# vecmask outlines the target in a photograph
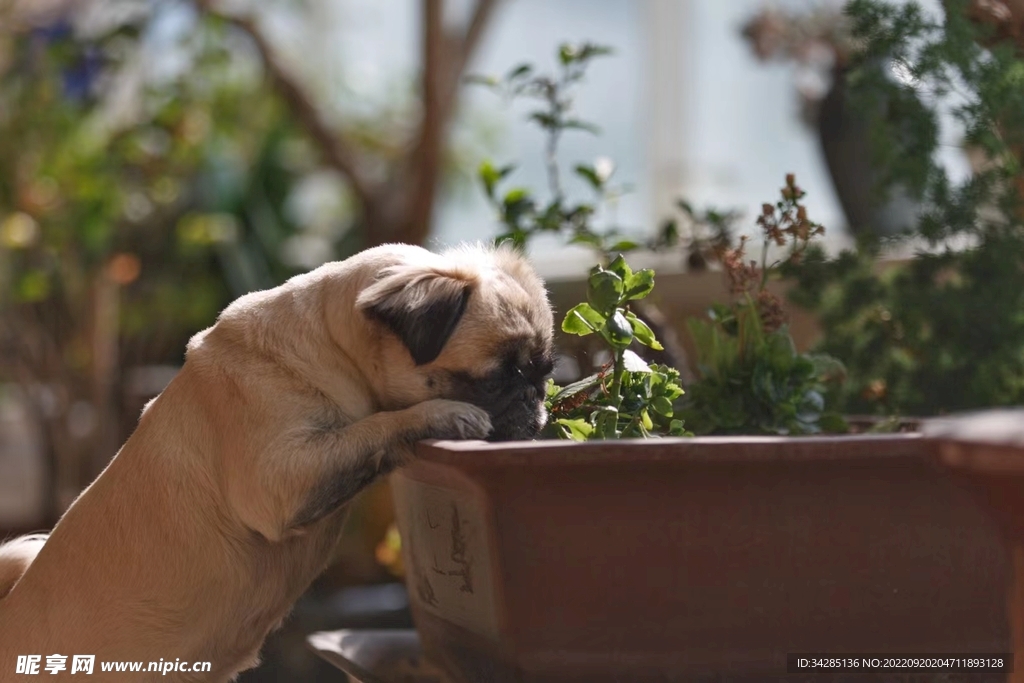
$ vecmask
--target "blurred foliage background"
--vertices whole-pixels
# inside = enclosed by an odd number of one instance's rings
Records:
[[[282,208],[291,185],[315,164],[282,107],[248,65],[240,64],[222,38],[226,28],[204,21],[180,48],[201,79],[172,76],[149,82],[131,76],[150,17],[140,14],[86,33],[77,31],[66,14],[58,13],[49,22],[19,26],[17,18],[3,22],[10,30],[2,36],[3,69],[0,81],[0,233],[3,244],[1,277],[2,373],[23,387],[35,415],[45,426],[46,448],[57,487],[49,507],[54,515],[94,476],[130,430],[138,405],[128,405],[120,390],[125,369],[180,363],[183,343],[235,295],[277,282],[295,269],[280,259],[280,245],[297,230]],[[116,79],[124,93],[102,87]],[[136,399],[152,393],[141,385]]]
[[[494,18],[500,0],[408,0],[416,8],[414,65],[380,100],[360,101],[347,90],[327,90],[278,53],[266,13],[280,5],[315,18],[318,1],[170,0],[0,0],[0,399],[15,393],[40,441],[45,481],[42,525],[51,525],[127,439],[145,402],[161,391],[182,361],[184,343],[238,295],[276,285],[292,275],[385,241],[424,243],[434,234],[439,200],[455,181],[473,176],[481,155],[466,153],[488,129],[459,119],[460,85]],[[789,165],[766,102],[778,79],[760,89],[735,86],[741,60],[696,60],[704,81],[680,77],[674,21],[694,18],[693,43],[710,54],[718,40],[707,19],[743,3],[749,22],[725,28],[763,61],[782,59],[798,64],[793,117],[813,136],[824,165],[808,181],[833,188],[847,226],[855,244],[839,257],[813,249],[791,274],[797,281],[792,298],[815,314],[824,349],[845,364],[850,376],[833,397],[847,413],[918,415],[1024,401],[1024,232],[1020,207],[1024,140],[1024,2],[1020,0],[945,0],[921,6],[864,0],[788,13],[756,1],[679,3],[650,1],[652,116],[635,136],[677,150],[657,158],[663,172],[645,179],[660,188],[649,212],[667,220],[660,231],[630,225],[634,215],[622,212],[623,240],[662,249],[665,235],[691,235],[686,249],[641,264],[659,267],[658,336],[674,348],[672,328],[683,330],[681,299],[699,316],[724,289],[689,297],[743,220],[734,205],[770,199]],[[338,615],[368,604],[394,626],[406,624],[401,598],[383,592],[362,598],[337,594],[342,585],[391,582],[401,569],[386,486],[377,485],[355,504],[334,565],[299,605],[294,622],[267,646],[266,664],[245,680],[332,679],[332,672],[317,668],[301,643],[305,633],[339,625]],[[721,183],[718,189],[745,188],[720,211],[677,201],[686,174],[674,165],[690,144],[699,186],[747,166],[769,168],[771,192],[752,197],[755,182]],[[473,237],[486,239],[530,216],[540,226],[551,211],[529,213],[522,181],[497,156],[481,177],[494,202],[494,184],[510,176],[494,221]],[[630,198],[604,192],[616,165],[603,156],[591,163],[570,151],[584,192],[597,191],[614,219]],[[593,86],[626,101],[630,84],[600,81]],[[514,157],[541,168],[552,159],[517,148]],[[580,292],[554,281],[552,293],[577,302]],[[949,151],[970,168],[959,176],[949,173]],[[539,78],[512,63],[505,79]],[[675,99],[694,83],[692,112]],[[533,3],[528,20],[544,21],[543,3]],[[560,113],[566,103],[555,89],[548,103]],[[703,134],[719,124],[735,141]],[[676,358],[687,380],[684,350]],[[586,212],[559,217],[559,226]]]
[[[96,474],[132,430],[143,401],[159,391],[181,358],[188,336],[212,323],[218,311],[240,294],[277,285],[294,274],[385,241],[423,242],[429,233],[437,189],[453,162],[446,142],[460,75],[495,3],[481,0],[464,27],[442,25],[442,1],[423,2],[423,81],[404,98],[413,104],[351,118],[345,127],[334,126],[305,87],[278,59],[256,16],[226,13],[210,3],[113,1],[104,3],[7,2],[0,5],[0,357],[0,378],[20,385],[42,430],[54,487],[47,505],[52,520]]]
[[[480,0],[462,26],[442,22],[443,1],[422,2],[422,77],[380,111],[365,111],[340,126],[318,106],[306,83],[280,61],[257,15],[204,2],[110,0],[103,2],[0,2],[0,383],[14,386],[39,434],[45,463],[44,525],[52,524],[130,435],[143,404],[161,390],[182,361],[187,338],[212,323],[223,306],[244,293],[277,285],[294,274],[385,241],[423,242],[430,232],[435,196],[458,162],[447,141],[460,76],[496,2]],[[395,580],[387,567],[399,565],[387,536],[391,513],[387,487],[377,484],[353,508],[336,563],[312,592],[328,596],[344,585]],[[250,680],[290,680],[294,675],[338,677],[306,653],[301,637],[315,628],[334,626],[344,608],[312,600],[299,606],[295,624],[268,643],[265,664]],[[370,612],[396,602],[370,598]]]

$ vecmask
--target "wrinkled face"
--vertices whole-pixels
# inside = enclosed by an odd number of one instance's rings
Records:
[[[433,256],[425,263],[403,264],[387,271],[361,296],[358,304],[370,318],[382,323],[390,332],[379,351],[390,400],[401,407],[430,398],[444,398],[471,403],[489,412],[493,427],[489,441],[534,439],[546,423],[544,403],[546,379],[553,369],[552,335],[553,317],[543,284],[520,255],[504,250],[480,249]]]
[[[546,423],[547,416],[544,407],[545,383],[553,368],[553,361],[550,341],[535,337],[531,338],[508,339],[501,343],[489,354],[490,358],[480,367],[440,371],[444,397],[471,403],[487,411],[492,420],[493,430],[488,440],[497,441],[531,439],[537,436]]]
[[[545,383],[553,368],[552,335],[553,322],[545,291],[541,285],[514,272],[493,272],[470,288],[461,317],[436,360],[422,367],[438,396],[471,403],[488,411],[494,429],[489,437],[492,441],[530,439],[535,438],[546,423],[547,416],[544,409]]]

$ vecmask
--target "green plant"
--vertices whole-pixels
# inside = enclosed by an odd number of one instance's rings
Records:
[[[733,245],[735,226],[741,217],[741,213],[734,210],[722,210],[711,208],[697,211],[689,201],[680,200],[675,203],[680,215],[666,219],[653,239],[648,241],[646,246],[654,251],[670,248],[680,244],[684,247],[687,254],[687,265],[690,270],[700,271],[708,267],[710,262],[720,262],[723,255]]]
[[[913,237],[923,243],[909,261],[878,266],[887,245],[868,241],[832,260],[812,249],[799,267],[791,269],[800,283],[793,300],[817,312],[825,334],[820,349],[845,358],[850,380],[834,392],[839,405],[848,412],[923,415],[1024,402],[1024,221],[1021,192],[1024,187],[1024,47],[1017,32],[1003,29],[1020,18],[1010,11],[990,16],[981,10],[1002,4],[947,0],[936,15],[914,2],[898,5],[870,0],[856,0],[847,6],[855,37],[864,45],[849,74],[850,94],[879,133],[874,155],[886,172],[880,192],[899,183],[914,190],[924,203]],[[972,173],[960,179],[950,175],[937,153],[948,144],[949,128],[962,130],[963,146],[972,160]],[[883,135],[886,126],[898,125],[899,136]]]
[[[577,305],[568,311],[562,324],[563,332],[580,336],[599,335],[613,355],[613,361],[598,373],[564,388],[549,382],[547,405],[551,417],[548,434],[570,439],[648,437],[662,434],[684,435],[683,421],[674,418],[674,403],[683,393],[677,370],[661,365],[649,365],[627,348],[634,342],[658,350],[661,346],[651,329],[629,309],[629,303],[644,299],[654,288],[654,273],[650,268],[633,272],[620,254],[605,268],[599,265],[592,270],[588,282],[588,301]]]
[[[697,350],[699,379],[690,386],[681,413],[688,427],[698,434],[802,434],[845,430],[841,418],[827,411],[823,391],[826,384],[842,376],[842,364],[829,356],[796,352],[779,299],[766,288],[770,277],[784,261],[769,262],[769,246],[788,247],[786,262],[799,260],[814,237],[823,233],[823,227],[809,220],[804,206],[800,202],[804,194],[790,174],[776,204],[765,204],[757,222],[764,236],[759,261],[745,261],[745,237],[736,248],[725,252],[723,263],[735,301],[729,305],[715,305],[709,313],[709,320],[692,319],[688,322]]]
[[[43,441],[53,485],[49,490],[48,513],[55,516],[105,464],[136,423],[138,398],[124,391],[126,367],[178,363],[187,337],[210,323],[232,296],[288,278],[294,272],[275,259],[265,235],[282,239],[296,230],[279,219],[294,174],[281,167],[276,154],[284,142],[297,137],[280,107],[258,79],[236,77],[243,57],[231,51],[217,26],[202,22],[174,43],[174,49],[191,67],[180,77],[135,81],[131,65],[150,49],[143,37],[159,18],[159,7],[152,13],[114,13],[107,31],[81,36],[68,19],[55,17],[52,23],[29,29],[0,19],[0,193],[0,381],[20,384]],[[123,94],[132,106],[111,106]],[[231,277],[242,270],[249,278]]]
[[[484,160],[477,173],[487,199],[495,210],[503,231],[495,240],[522,248],[535,236],[545,233],[560,233],[568,243],[594,247],[606,265],[616,255],[640,249],[660,250],[683,244],[691,257],[691,266],[700,267],[730,243],[738,213],[711,209],[700,211],[683,200],[677,203],[681,216],[667,219],[652,238],[641,240],[618,224],[613,211],[615,201],[630,190],[629,186],[612,184],[615,167],[611,159],[601,158],[591,164],[578,163],[573,166],[573,176],[589,190],[591,198],[579,201],[570,196],[558,156],[558,148],[563,135],[574,130],[597,135],[600,131],[597,125],[580,117],[574,108],[575,89],[584,79],[593,59],[614,53],[609,47],[586,42],[577,45],[561,44],[557,51],[557,74],[538,73],[533,65],[524,63],[513,68],[504,77],[472,76],[466,80],[486,86],[510,102],[520,100],[540,103],[538,108],[529,112],[528,117],[544,133],[544,156],[549,196],[545,201],[529,188],[520,186],[502,187],[517,168],[515,164],[500,165]],[[605,226],[595,225],[603,217]]]
[[[593,221],[600,208],[612,201],[625,190],[608,184],[615,168],[609,159],[600,160],[591,165],[581,163],[574,166],[574,174],[594,192],[595,201],[573,201],[568,196],[558,157],[558,146],[563,135],[569,131],[600,132],[596,125],[578,117],[573,109],[575,88],[584,78],[592,59],[611,54],[611,48],[590,43],[577,45],[563,44],[558,48],[558,72],[553,75],[538,73],[531,64],[518,65],[501,78],[474,76],[469,80],[489,87],[509,101],[521,99],[541,103],[527,117],[545,133],[544,156],[550,198],[544,202],[528,188],[518,186],[499,192],[499,186],[516,168],[514,164],[499,166],[485,160],[479,170],[479,177],[487,198],[495,209],[504,231],[496,238],[497,242],[510,242],[521,249],[535,235],[547,232],[562,233],[569,243],[590,245],[606,255],[635,249],[639,243],[622,235],[614,225],[602,231],[594,227]]]
[[[520,186],[504,187],[517,166],[482,162],[478,174],[484,193],[495,210],[502,231],[496,239],[524,249],[529,240],[541,234],[560,234],[568,243],[586,245],[596,250],[601,270],[609,270],[615,258],[641,247],[656,250],[686,245],[691,267],[699,268],[717,257],[730,241],[736,214],[712,210],[698,211],[685,202],[679,202],[680,216],[665,221],[653,237],[645,242],[625,233],[615,220],[614,203],[628,188],[610,184],[615,165],[608,159],[573,166],[573,176],[587,191],[588,197],[580,201],[571,197],[558,158],[558,146],[564,134],[575,130],[596,134],[599,127],[581,118],[574,109],[574,94],[594,59],[612,53],[610,48],[585,42],[579,45],[563,44],[557,49],[557,71],[554,75],[539,73],[532,64],[514,66],[503,78],[472,76],[467,80],[484,85],[511,101],[524,100],[540,104],[527,115],[544,133],[544,156],[549,196],[545,201],[529,188]],[[634,382],[631,375],[621,377],[619,384],[628,394],[643,398],[640,402],[609,397],[607,383],[611,365],[565,390],[552,386],[548,404],[563,422],[552,421],[548,435],[583,438],[595,435],[637,435],[680,430],[670,422],[662,423],[658,419],[672,416],[664,401],[681,393],[678,371],[666,367],[685,357],[675,340],[671,329],[658,326],[661,317],[653,305],[634,296],[632,318],[653,338],[656,331],[665,343],[654,342],[647,347],[668,365],[647,365],[635,353],[623,351],[619,360],[640,372],[652,373],[647,380]],[[607,420],[597,432],[583,425],[594,416],[593,408],[604,400],[617,409],[626,404],[623,414],[641,415],[641,419],[614,426]],[[642,413],[645,391],[659,391],[657,404],[663,411]],[[598,334],[602,346],[608,340]],[[615,315],[595,311],[595,315]]]
[[[609,159],[574,166],[574,176],[590,189],[591,200],[572,200],[559,166],[558,147],[563,134],[572,131],[598,132],[597,126],[578,117],[573,109],[574,93],[594,58],[612,53],[609,48],[589,43],[560,45],[557,54],[558,70],[555,75],[539,74],[532,65],[522,64],[510,70],[503,78],[472,76],[471,81],[484,84],[510,100],[521,99],[540,102],[540,107],[529,113],[529,119],[541,128],[545,135],[544,155],[550,199],[543,201],[527,187],[513,187],[502,191],[499,186],[515,171],[515,165],[498,166],[486,160],[478,171],[485,194],[495,210],[503,230],[495,242],[509,242],[522,250],[530,239],[542,233],[562,234],[568,243],[588,245],[598,252],[600,262],[589,274],[587,300],[568,311],[561,327],[565,333],[582,337],[593,336],[613,360],[591,376],[563,388],[549,382],[547,404],[551,418],[544,436],[576,439],[642,437],[684,433],[682,422],[673,417],[675,400],[683,393],[678,371],[665,365],[649,364],[628,348],[634,343],[656,352],[665,351],[646,319],[643,302],[654,287],[654,273],[650,268],[633,272],[621,254],[641,247],[660,248],[680,242],[679,222],[669,220],[647,245],[623,233],[610,210],[605,227],[594,225],[599,214],[627,189],[609,184],[615,168]],[[700,214],[684,203],[681,207],[692,245],[709,252],[724,237],[730,215],[711,211]]]

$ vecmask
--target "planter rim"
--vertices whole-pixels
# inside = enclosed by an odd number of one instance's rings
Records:
[[[1024,410],[1008,408],[967,413],[953,417],[930,420],[924,427],[923,434],[930,440],[938,444],[937,452],[942,464],[954,470],[961,470],[982,474],[1024,475]]]
[[[1007,408],[970,412],[951,417],[936,418],[927,421],[922,425],[921,432],[928,438],[951,442],[1007,446],[1024,447],[1024,409],[1016,408]]]
[[[895,457],[920,456],[923,439],[922,433],[895,433],[891,434],[786,437],[782,436],[738,436],[680,437],[580,442],[556,440],[497,442],[428,440],[417,443],[416,452],[419,460],[469,469],[489,468],[499,466],[558,465],[588,463],[687,462],[750,462],[868,460],[891,459]]]

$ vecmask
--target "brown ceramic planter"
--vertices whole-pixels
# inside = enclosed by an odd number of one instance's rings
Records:
[[[1009,679],[1010,683],[1024,683],[1024,410],[999,410],[953,418],[932,421],[925,426],[925,433],[936,446],[939,458],[959,482],[972,492],[997,522],[1003,533],[1013,561],[1007,600],[1007,614],[1012,627],[1012,649],[1016,665]]]
[[[711,674],[756,678],[784,672],[788,652],[1004,652],[1009,636],[1004,613],[1006,562],[997,529],[967,495],[939,470],[916,433],[895,435],[811,438],[703,438],[575,444],[563,442],[508,443],[446,442],[419,445],[419,459],[392,478],[415,621],[427,654],[463,681],[685,681]]]

